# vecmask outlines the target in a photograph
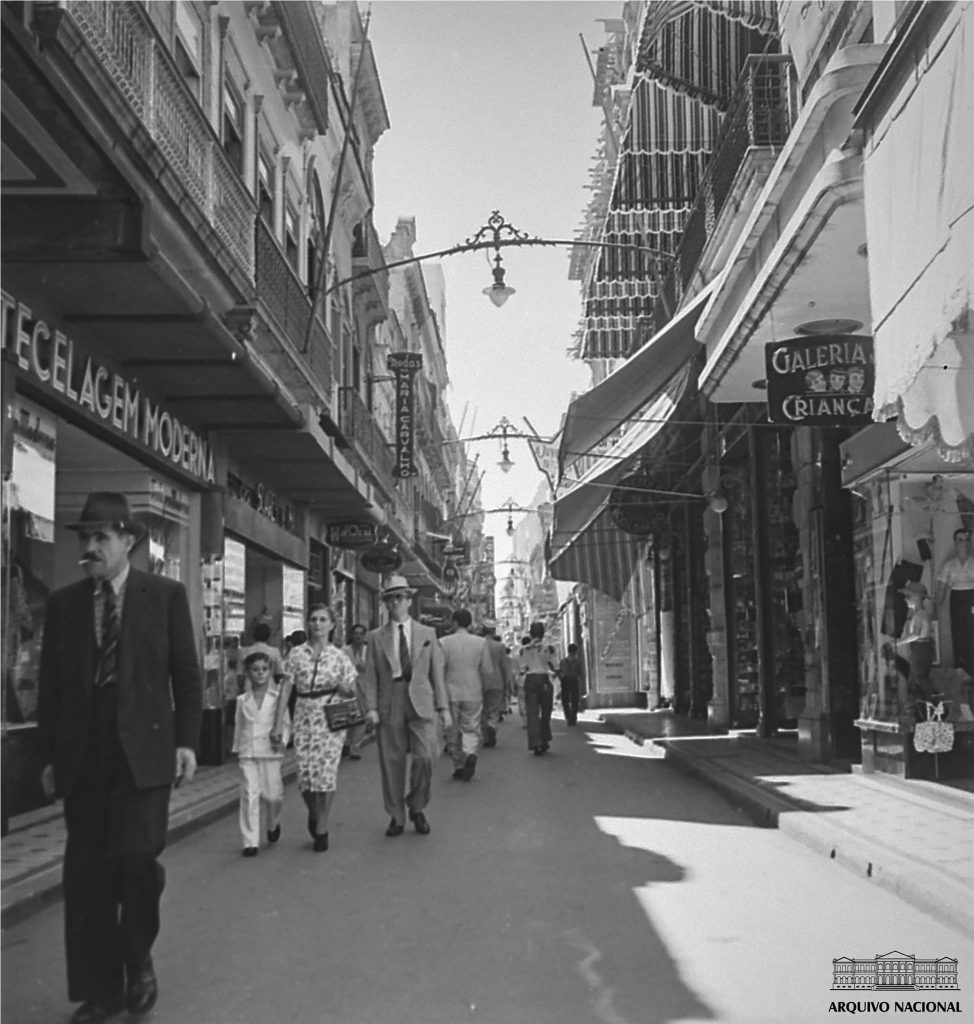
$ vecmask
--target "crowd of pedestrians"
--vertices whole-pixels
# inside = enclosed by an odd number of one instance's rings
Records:
[[[122,494],[95,492],[74,524],[85,579],[53,594],[48,603],[41,663],[39,727],[45,793],[63,797],[68,838],[64,862],[64,895],[69,999],[79,1003],[71,1024],[100,1024],[122,1014],[145,1015],[154,1007],[159,991],[150,951],[159,930],[164,871],[158,859],[165,845],[171,788],[193,780],[202,716],[202,679],[186,591],[180,583],[132,568],[129,554],[146,536]],[[363,744],[375,739],[389,838],[403,835],[407,821],[423,837],[433,831],[427,815],[434,767],[445,747],[452,759],[454,780],[470,782],[482,747],[496,746],[500,723],[516,698],[529,749],[539,756],[550,748],[553,680],[560,677],[567,724],[576,717],[582,664],[573,648],[559,664],[539,622],[532,625],[519,650],[511,654],[495,634],[496,623],[487,619],[475,629],[470,611],[459,609],[453,613],[453,632],[441,640],[434,629],[415,620],[410,611],[415,591],[402,576],[391,576],[381,592],[387,623],[370,631],[356,624],[344,649],[334,643],[336,617],[328,606],[316,603],[308,611],[307,630],[288,635],[283,656],[264,621],[253,627],[253,643],[242,651],[243,687],[234,704],[234,742],[240,773],[239,829],[244,857],[257,857],[264,837],[269,845],[281,840],[284,750],[293,742],[299,791],[308,812],[307,827],[315,853],[329,849],[329,823],[343,755],[359,761]],[[362,719],[352,729],[331,728],[329,704],[357,697]]]

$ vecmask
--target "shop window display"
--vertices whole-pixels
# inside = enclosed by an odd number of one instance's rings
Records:
[[[974,524],[974,484],[969,475],[924,477],[905,474],[888,474],[858,486],[856,506],[855,561],[859,617],[860,669],[863,696],[862,719],[888,722],[926,718],[926,705],[943,702],[951,720],[974,718],[972,712],[972,676],[965,664],[965,643],[971,634],[952,621],[943,586],[938,580],[947,562],[958,557],[955,534]]]

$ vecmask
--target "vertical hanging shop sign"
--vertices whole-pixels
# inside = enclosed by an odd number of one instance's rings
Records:
[[[395,425],[395,465],[392,473],[399,478],[417,477],[418,471],[414,462],[415,419],[415,400],[414,375],[422,366],[422,353],[397,352],[388,354],[387,367],[394,375],[396,394]]]

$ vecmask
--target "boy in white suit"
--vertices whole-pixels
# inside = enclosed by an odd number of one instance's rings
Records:
[[[245,691],[237,697],[235,735],[233,749],[238,755],[241,772],[240,806],[239,821],[245,858],[258,855],[262,802],[266,805],[267,841],[273,844],[280,838],[281,830],[279,822],[284,796],[282,769],[283,752],[289,739],[289,716],[285,716],[284,736],[276,744],[269,738],[275,724],[280,690],[275,681],[270,657],[264,651],[254,651],[246,657],[244,665],[247,677]]]

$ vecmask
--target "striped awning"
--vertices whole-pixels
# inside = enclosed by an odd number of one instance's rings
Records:
[[[688,366],[631,421],[627,432],[612,446],[599,453],[597,465],[574,487],[554,503],[548,558],[552,578],[586,583],[617,600],[621,599],[636,567],[643,541],[621,531],[613,524],[607,505],[612,489],[633,466],[650,441],[662,430],[686,389],[690,374]]]
[[[622,532],[612,522],[609,510],[604,507],[583,534],[565,550],[549,561],[549,572],[554,579],[587,583],[597,590],[620,602],[636,569],[645,540]]]
[[[674,2],[650,4],[641,30],[636,59],[636,72],[671,90],[718,110],[726,110],[745,58],[750,54],[769,52],[773,47],[777,24],[773,2],[738,2],[691,0]]]
[[[700,346],[695,337],[696,324],[714,289],[713,283],[696,296],[641,348],[594,388],[576,397],[570,405],[564,421],[559,452],[559,465],[562,471],[576,458],[593,449],[605,438],[614,432],[643,406],[655,399],[687,365]]]

